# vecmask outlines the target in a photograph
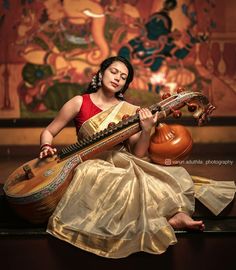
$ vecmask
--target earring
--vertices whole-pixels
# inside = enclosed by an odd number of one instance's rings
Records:
[[[97,86],[100,87],[102,86],[102,76],[101,72],[99,72],[98,77],[98,79]]]
[[[120,90],[117,94],[117,97],[120,98],[124,98],[123,94]]]
[[[95,89],[97,88],[96,79],[96,75],[94,75],[92,79],[91,84],[92,88]]]

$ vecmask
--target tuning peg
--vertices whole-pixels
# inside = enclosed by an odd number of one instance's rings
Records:
[[[198,125],[200,126],[206,124],[209,120],[209,118],[207,114],[205,113],[203,113],[198,119]]]
[[[172,110],[173,114],[173,117],[176,118],[180,118],[182,116],[182,112],[179,110]]]
[[[178,93],[180,93],[186,91],[184,87],[178,87],[176,91]]]
[[[131,116],[129,114],[125,114],[124,116],[123,114],[122,120],[125,120]]]
[[[198,125],[201,126],[204,124],[205,124],[206,120],[205,122],[205,119],[199,118],[198,121]]]
[[[111,128],[115,126],[116,124],[114,122],[110,122],[108,125],[108,128]]]
[[[171,96],[171,94],[167,92],[168,93],[164,93],[161,97],[162,100],[164,100]]]
[[[186,103],[187,107],[188,107],[188,111],[191,112],[195,112],[197,108],[197,105],[193,103]]]

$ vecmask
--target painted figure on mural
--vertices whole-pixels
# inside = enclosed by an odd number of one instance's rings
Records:
[[[140,36],[137,36],[121,47],[119,51],[119,55],[122,55],[141,68],[145,68],[151,71],[151,76],[145,79],[150,82],[150,77],[154,77],[158,72],[165,73],[166,76],[170,72],[171,66],[180,66],[180,62],[190,54],[191,50],[196,43],[207,40],[205,35],[197,35],[194,31],[194,27],[196,27],[196,13],[192,9],[191,5],[187,6],[185,1],[167,0],[163,2],[163,7],[158,11],[151,14],[144,25]],[[177,23],[178,29],[172,27],[176,25],[171,15],[171,12],[175,12],[176,8],[180,14],[177,15],[182,15],[182,26]],[[179,85],[187,84],[191,84],[195,78],[194,74],[190,71],[185,70],[185,77],[188,77],[188,80],[184,82],[179,82]],[[156,88],[156,92],[160,91],[161,80],[157,83]],[[153,7],[155,7],[155,1],[153,1]],[[160,4],[156,6],[160,9]],[[177,77],[174,81],[178,81]],[[151,82],[149,86],[151,87]]]
[[[105,0],[101,2],[104,7],[107,18],[107,24],[108,30],[106,34],[112,36],[107,38],[111,41],[110,42],[111,50],[116,54],[120,48],[120,44],[126,43],[131,39],[141,34],[141,30],[143,22],[142,15],[141,17],[141,12],[137,6],[139,0],[129,0],[125,1],[125,0],[121,1],[113,0]]]
[[[22,103],[22,111],[42,112],[47,111],[48,116],[54,113],[71,97],[87,85],[101,60],[111,55],[119,54],[125,56],[132,62],[137,76],[132,84],[133,90],[144,90],[158,94],[163,85],[174,88],[178,86],[191,86],[196,83],[197,71],[194,67],[194,59],[188,67],[184,64],[191,59],[192,49],[199,42],[204,41],[206,36],[198,34],[196,18],[196,11],[192,2],[188,0],[180,0],[150,1],[147,7],[140,0],[88,0],[84,1],[62,0],[46,0],[44,1],[33,1],[22,9],[22,17],[16,28],[18,36],[17,41],[19,53],[26,63],[22,71],[22,80],[19,84],[18,90]],[[61,99],[56,95],[60,91]]]
[[[109,53],[109,47],[104,35],[104,28],[106,20],[103,9],[99,2],[90,0],[82,1],[65,0],[61,1],[57,0],[47,0],[37,6],[37,12],[33,9],[24,14],[18,29],[18,44],[22,46],[21,55],[27,63],[23,69],[22,75],[24,80],[19,87],[19,92],[26,106],[30,109],[36,111],[43,111],[49,109],[57,110],[62,105],[59,99],[55,101],[53,91],[61,91],[67,98],[74,95],[73,90],[78,91],[83,84],[90,80],[94,69]],[[66,101],[66,97],[64,97],[64,102]],[[53,100],[54,105],[50,103]],[[65,94],[69,91],[73,92]]]

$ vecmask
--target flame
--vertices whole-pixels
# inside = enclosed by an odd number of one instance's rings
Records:
[[[161,85],[165,84],[166,80],[165,75],[165,73],[159,72],[161,73],[152,74],[152,76],[150,78],[150,82],[154,85],[159,84],[163,84]]]

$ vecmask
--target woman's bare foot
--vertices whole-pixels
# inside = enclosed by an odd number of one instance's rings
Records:
[[[173,217],[168,220],[169,224],[175,229],[181,229],[198,230],[202,231],[205,229],[205,225],[204,225],[203,221],[196,221],[191,218],[191,217],[186,214],[182,212],[176,213]]]

